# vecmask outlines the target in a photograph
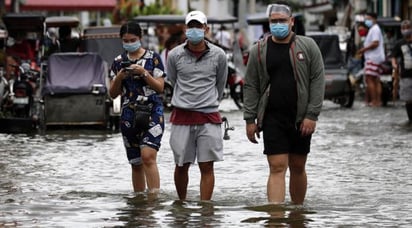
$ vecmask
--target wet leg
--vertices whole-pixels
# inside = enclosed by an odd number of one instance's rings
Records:
[[[375,98],[376,98],[374,106],[382,106],[382,99],[381,101],[382,93],[382,84],[379,76],[373,78],[375,86]]]
[[[292,202],[296,204],[303,204],[305,198],[307,187],[307,177],[305,169],[306,159],[307,161],[307,156],[305,155],[298,155],[290,154],[289,156],[289,160],[290,180],[289,189],[291,197]]]
[[[159,173],[156,160],[157,156],[157,151],[153,148],[146,146],[141,149],[141,150],[143,166],[148,188],[150,193],[156,193],[159,191],[160,185],[160,180]]]
[[[268,201],[271,203],[277,203],[275,204],[283,203],[285,199],[285,177],[286,171],[288,167],[288,153],[284,154],[272,155],[267,156],[270,172],[267,185],[267,191]]]
[[[214,188],[215,179],[214,172],[214,163],[212,162],[201,162],[200,164],[199,162],[199,167],[201,175],[200,188],[200,200],[210,200],[212,197],[213,192]]]
[[[180,166],[176,165],[175,168],[174,177],[175,185],[178,196],[180,200],[185,200],[187,195],[187,188],[189,179],[188,175],[188,171],[190,166],[190,163],[187,163],[182,166]]]
[[[374,76],[368,75],[365,76],[365,81],[367,85],[367,92],[369,100],[369,105],[374,106],[376,102],[376,88],[377,90],[374,80]]]
[[[134,192],[143,192],[145,189],[145,177],[143,169],[143,165],[132,165],[132,181]]]

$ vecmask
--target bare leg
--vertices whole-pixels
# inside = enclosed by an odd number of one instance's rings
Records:
[[[376,94],[375,95],[376,97],[375,104],[373,105],[377,106],[381,106],[382,104],[381,98],[382,94],[382,85],[380,79],[380,77],[375,77],[373,78],[375,86],[376,91],[375,89]]]
[[[303,204],[305,198],[307,187],[307,177],[305,169],[306,159],[307,161],[307,156],[305,155],[296,155],[290,154],[289,156],[289,160],[290,180],[289,189],[291,197],[292,202],[296,204]]]
[[[181,167],[177,165],[175,167],[174,177],[175,185],[178,196],[180,200],[185,200],[187,195],[187,188],[189,179],[188,175],[188,171],[190,166],[190,163],[186,163]]]
[[[214,172],[214,163],[212,162],[201,162],[203,163],[199,163],[200,173],[201,171],[200,191],[200,200],[210,200],[212,196],[214,188],[215,179]]]
[[[145,177],[142,165],[132,165],[132,181],[134,192],[143,192],[145,189]]]
[[[145,175],[147,183],[148,188],[150,193],[155,193],[159,191],[160,185],[160,180],[159,173],[156,161],[157,153],[157,151],[150,147],[146,146],[141,149],[141,150],[143,165]]]
[[[270,170],[270,172],[267,184],[267,189],[268,201],[271,203],[277,203],[275,204],[283,203],[285,199],[285,177],[286,171],[288,167],[288,153],[284,154],[274,155],[267,156],[268,161]]]
[[[367,85],[367,91],[369,103],[370,105],[374,105],[376,102],[376,89],[375,84],[373,78],[374,76],[369,75],[365,75],[365,81]]]

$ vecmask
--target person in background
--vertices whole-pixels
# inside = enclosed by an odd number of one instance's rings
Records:
[[[224,51],[219,47],[205,40],[205,35],[208,31],[207,19],[204,13],[200,11],[191,11],[186,15],[185,22],[186,26],[185,30],[186,42],[176,47],[170,51],[167,60],[167,76],[174,87],[174,93],[171,101],[173,108],[170,118],[171,130],[169,142],[174,155],[175,165],[174,180],[177,193],[180,200],[185,200],[187,196],[187,188],[189,180],[188,172],[191,164],[197,160],[201,175],[200,184],[200,200],[211,200],[215,182],[214,169],[214,162],[223,160],[223,141],[221,125],[222,121],[218,108],[222,98],[228,72],[227,59]]]
[[[222,46],[226,49],[231,50],[233,41],[231,33],[228,31],[227,30],[226,26],[222,25],[221,26],[219,30],[216,34],[214,38],[217,43]]]
[[[365,14],[365,24],[369,29],[362,48],[358,50],[359,54],[364,55],[364,70],[365,80],[367,88],[367,98],[368,105],[373,107],[377,107],[382,105],[381,99],[382,89],[380,78],[380,74],[382,73],[382,69],[381,65],[385,60],[384,39],[380,28],[377,22],[377,13],[370,12]]]
[[[285,178],[288,168],[290,173],[289,188],[291,199],[294,204],[303,204],[307,188],[307,177],[305,168],[308,154],[310,150],[311,138],[316,128],[316,122],[320,113],[323,102],[325,85],[324,66],[320,49],[313,39],[295,34],[292,30],[294,23],[291,8],[286,1],[280,1],[275,4],[268,5],[267,12],[271,35],[264,39],[257,42],[251,49],[245,77],[244,94],[244,119],[246,123],[246,132],[248,140],[253,143],[258,143],[256,137],[260,139],[260,131],[263,131],[264,154],[266,155],[270,171],[267,183],[267,196],[270,203],[280,204],[285,202]]]
[[[397,41],[395,36],[394,31],[393,29],[387,29],[386,31],[385,29],[384,42],[385,52],[387,56],[390,56],[391,51],[394,47]]]
[[[59,51],[62,52],[78,52],[80,47],[80,41],[78,38],[72,37],[71,33],[72,35],[71,27],[67,26],[61,26],[58,31],[59,33]]]
[[[393,89],[393,97],[395,101],[398,96],[398,86],[400,86],[399,97],[401,100],[405,101],[405,106],[408,118],[408,125],[412,124],[412,22],[409,20],[403,20],[401,23],[401,32],[403,36],[401,40],[396,43],[391,53],[391,61],[393,69],[394,82]]]
[[[30,64],[35,63],[36,61],[36,53],[34,48],[30,43],[27,38],[27,34],[24,32],[11,32],[10,36],[13,37],[8,39],[8,44],[6,48],[6,55],[18,57],[21,61],[26,62],[30,62]]]
[[[359,49],[362,48],[365,38],[368,32],[368,28],[366,26],[363,22],[356,23],[354,31],[351,34],[347,47],[347,58],[349,74],[349,78],[351,82],[352,86],[353,86],[360,90],[359,85],[361,79],[359,72],[363,72],[363,65],[364,61],[363,59],[363,55],[358,52]]]
[[[152,51],[144,49],[141,45],[142,31],[141,27],[136,22],[128,22],[120,27],[120,34],[125,52],[115,58],[112,64],[110,73],[111,83],[109,93],[111,98],[115,98],[120,94],[122,98],[121,119],[121,131],[128,159],[132,169],[132,178],[133,188],[135,192],[141,192],[145,190],[147,184],[149,192],[156,194],[160,187],[160,178],[156,160],[164,130],[164,123],[163,104],[159,94],[163,92],[165,72],[159,54]]]
[[[169,34],[170,34],[165,42],[165,46],[161,53],[160,53],[162,60],[163,63],[167,63],[167,58],[169,53],[172,49],[178,45],[179,45],[184,42],[186,38],[184,34],[184,28],[180,26],[176,25],[174,26],[170,26],[168,29]],[[164,65],[165,72],[167,72],[167,64]]]

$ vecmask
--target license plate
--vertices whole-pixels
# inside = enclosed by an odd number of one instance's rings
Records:
[[[21,97],[23,98],[16,97],[18,98],[14,98],[13,101],[14,104],[29,104],[29,98],[27,97]]]

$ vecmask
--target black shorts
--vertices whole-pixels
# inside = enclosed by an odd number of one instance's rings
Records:
[[[263,137],[264,149],[263,153],[267,155],[283,154],[288,153],[306,155],[310,152],[311,135],[307,136],[301,136],[300,128],[300,124],[295,124],[293,120],[289,120],[273,118],[265,118],[263,125]]]

